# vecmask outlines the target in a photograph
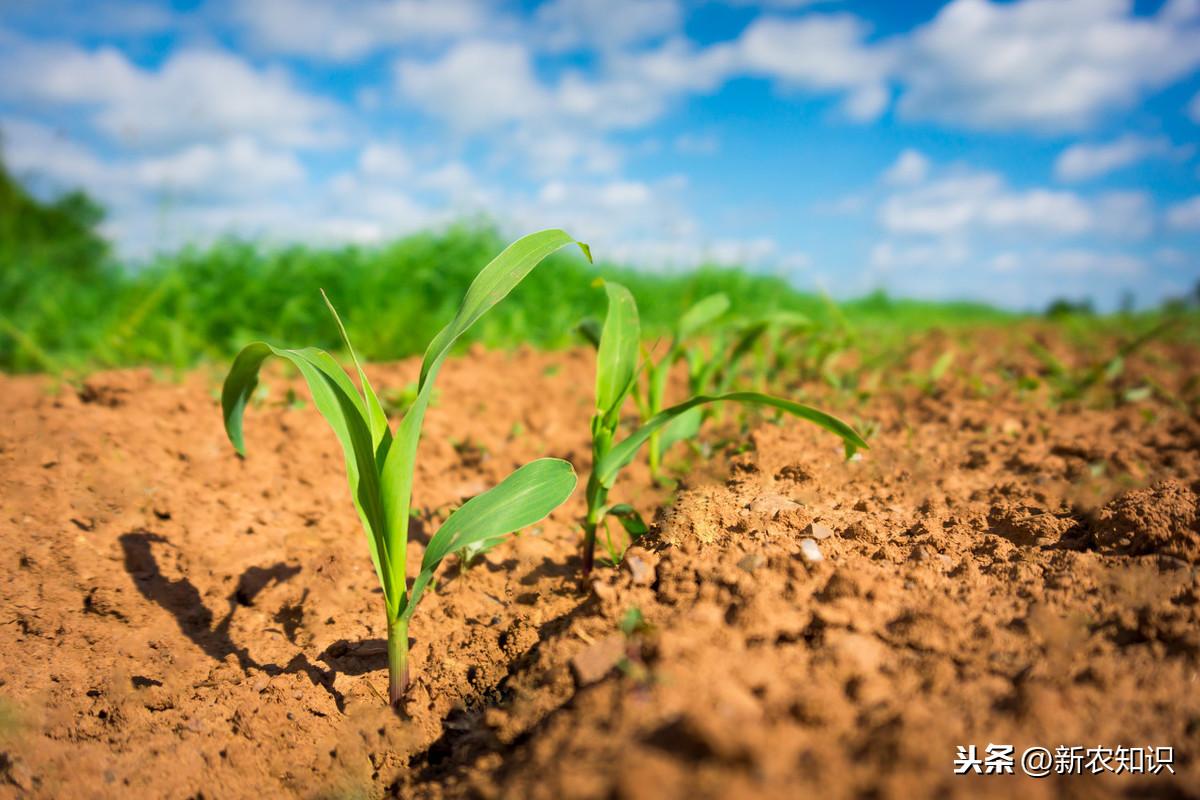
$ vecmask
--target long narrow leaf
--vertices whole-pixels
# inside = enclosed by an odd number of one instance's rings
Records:
[[[868,445],[850,426],[833,416],[807,405],[755,392],[734,392],[715,396],[698,396],[664,410],[647,421],[631,435],[613,447],[609,452],[594,468],[597,480],[604,487],[611,488],[620,469],[631,461],[639,449],[655,431],[691,409],[704,404],[725,401],[733,401],[771,406],[814,423],[842,438],[849,456],[859,448],[868,449]]]
[[[608,307],[598,346],[596,374],[596,408],[599,413],[606,416],[618,411],[631,385],[637,368],[640,331],[638,311],[635,300],[627,288],[618,283],[606,282],[605,287],[608,299]]]
[[[723,293],[718,293],[708,296],[697,302],[681,315],[677,327],[677,340],[684,340],[692,336],[699,330],[725,313],[730,306],[730,299]]]
[[[322,288],[321,295],[337,325],[342,340],[350,355],[359,376],[374,446],[378,454],[381,443],[386,446],[390,441],[391,434],[386,415],[362,367],[340,316]]]
[[[256,342],[247,346],[238,354],[223,386],[222,403],[226,432],[238,453],[245,456],[243,421],[245,408],[257,385],[259,371],[266,358],[273,355],[291,362],[304,378],[318,410],[330,425],[342,446],[352,498],[367,536],[373,564],[387,596],[392,596],[388,554],[384,534],[386,528],[384,506],[376,465],[373,441],[362,399],[343,369],[326,353],[313,347],[297,350],[281,349],[263,342]]]
[[[524,237],[513,243],[481,270],[471,284],[455,317],[431,342],[425,353],[416,399],[400,424],[384,461],[381,480],[392,573],[391,579],[396,586],[403,586],[406,579],[404,569],[414,465],[423,419],[438,371],[457,339],[486,312],[506,296],[534,268],[549,255],[567,245],[576,244],[590,261],[590,250],[561,230],[547,230]],[[397,604],[390,607],[389,611],[396,612],[401,598],[397,598]]]
[[[576,486],[577,478],[570,463],[561,459],[543,458],[529,463],[516,470],[495,487],[469,500],[452,514],[432,537],[423,557],[420,573],[407,603],[402,610],[402,616],[411,616],[426,585],[441,561],[446,555],[475,543],[493,540],[542,520],[569,497]]]

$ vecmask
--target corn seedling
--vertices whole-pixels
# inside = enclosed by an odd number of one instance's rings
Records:
[[[1112,384],[1123,373],[1126,359],[1169,330],[1177,321],[1173,318],[1168,318],[1121,346],[1111,357],[1098,359],[1080,368],[1072,368],[1060,360],[1047,348],[1031,337],[1027,342],[1027,347],[1031,355],[1041,363],[1047,381],[1053,390],[1057,400],[1061,402],[1081,399],[1090,389],[1103,384]]]
[[[370,555],[385,598],[390,705],[398,707],[408,687],[408,628],[412,616],[439,563],[448,553],[493,545],[509,534],[543,519],[572,493],[577,480],[569,462],[543,457],[521,467],[495,487],[467,501],[447,518],[430,540],[411,588],[407,579],[407,552],[414,464],[424,416],[431,399],[435,379],[456,341],[482,316],[506,296],[543,258],[575,241],[562,231],[550,230],[526,236],[508,247],[477,274],[452,321],[433,338],[424,355],[416,396],[394,433],[332,304],[326,301],[357,372],[362,392],[329,354],[316,348],[282,349],[260,341],[249,345],[238,354],[223,387],[222,402],[227,434],[239,454],[244,456],[243,412],[254,391],[262,362],[273,355],[293,364],[305,379],[314,404],[333,429],[343,449],[352,498],[367,536]],[[590,259],[586,245],[578,244]]]
[[[701,329],[724,314],[731,304],[726,295],[719,293],[703,298],[681,315],[675,328],[669,348],[662,358],[655,361],[647,350],[643,354],[644,371],[646,375],[646,388],[644,392],[638,390],[636,380],[633,389],[643,422],[662,411],[665,392],[671,368],[684,357],[687,352],[685,342]],[[659,480],[662,457],[671,444],[695,433],[698,429],[701,421],[698,413],[682,417],[672,423],[676,429],[672,431],[671,426],[651,434],[648,443],[648,460],[652,479]],[[664,436],[669,436],[669,440],[664,440]]]
[[[811,324],[805,315],[785,310],[771,311],[752,321],[718,328],[709,337],[709,347],[696,342],[684,346],[683,358],[687,365],[689,396],[705,394],[721,394],[731,391],[742,375],[747,359],[753,357],[750,380],[753,388],[763,392],[784,367],[783,346],[786,340]],[[693,409],[670,423],[658,435],[659,461],[677,442],[694,440],[704,422],[716,413],[714,405]],[[648,419],[662,407],[660,394],[657,408],[649,415],[643,409],[643,419]],[[693,308],[702,308],[705,301]]]
[[[639,370],[640,328],[637,305],[629,290],[617,283],[605,282],[608,309],[599,337],[597,361],[594,415],[591,422],[593,464],[586,491],[587,513],[584,522],[582,571],[585,576],[593,569],[597,532],[611,515],[619,520],[634,539],[647,528],[634,509],[625,504],[609,505],[608,496],[621,470],[632,461],[651,436],[691,410],[711,403],[729,401],[770,406],[809,421],[842,438],[847,456],[868,445],[849,425],[820,410],[788,400],[756,392],[737,391],[714,395],[697,395],[658,412],[622,440],[617,441],[621,410],[637,379]]]

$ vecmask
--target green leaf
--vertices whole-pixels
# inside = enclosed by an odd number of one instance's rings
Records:
[[[604,285],[608,298],[608,307],[598,349],[596,375],[596,409],[599,414],[610,418],[618,412],[636,376],[640,338],[640,328],[637,305],[631,293],[622,285],[606,281]]]
[[[468,547],[473,544],[498,538],[542,520],[569,497],[576,486],[577,478],[570,463],[561,459],[543,458],[522,466],[493,488],[469,500],[452,514],[432,537],[425,552],[420,571],[409,600],[401,613],[405,616],[411,616],[423,590],[442,559],[449,553]]]
[[[604,511],[604,515],[616,517],[632,540],[636,540],[648,532],[649,528],[640,514],[634,507],[629,504],[622,503],[610,506]]]
[[[382,443],[385,447],[390,444],[391,434],[386,415],[375,392],[368,379],[357,356],[341,318],[322,288],[321,295],[337,325],[342,340],[352,359],[360,379],[373,441],[377,454]]]
[[[499,536],[494,538],[470,543],[458,551],[464,565],[468,564],[476,558],[492,549],[505,541],[506,536]]]
[[[386,596],[392,598],[383,500],[376,464],[375,448],[363,400],[346,373],[328,353],[315,348],[297,350],[281,349],[263,342],[255,342],[243,348],[236,358],[223,385],[222,404],[226,432],[238,453],[244,457],[243,417],[245,408],[257,385],[259,371],[266,358],[273,355],[291,362],[300,372],[306,382],[315,405],[333,430],[342,446],[351,495],[367,537],[373,563]]]
[[[957,355],[956,351],[952,349],[948,349],[937,359],[930,369],[929,376],[929,382],[932,384],[937,384],[952,365]]]
[[[676,336],[677,340],[687,339],[699,330],[725,313],[730,306],[730,299],[723,293],[716,293],[697,302],[681,315],[678,322]]]
[[[668,452],[673,445],[681,441],[693,438],[699,433],[704,419],[702,408],[693,408],[670,421],[663,430],[659,439],[660,452],[664,454]]]
[[[613,447],[594,467],[597,481],[605,488],[611,488],[619,471],[633,459],[641,445],[645,443],[654,432],[691,409],[704,404],[725,401],[733,401],[771,406],[811,422],[843,439],[848,457],[860,448],[868,449],[866,442],[850,426],[833,416],[807,405],[755,392],[733,392],[714,396],[697,396],[664,410],[648,420],[632,434]]]
[[[577,244],[590,260],[590,253],[585,245],[577,242],[562,230],[547,230],[523,237],[510,245],[479,272],[471,284],[455,317],[431,342],[424,355],[416,400],[401,422],[384,461],[381,480],[387,529],[386,538],[392,553],[392,581],[397,585],[404,585],[408,525],[415,458],[423,419],[437,374],[456,341],[484,314],[504,298],[547,256],[569,244]],[[399,605],[391,605],[388,613],[397,613]]]

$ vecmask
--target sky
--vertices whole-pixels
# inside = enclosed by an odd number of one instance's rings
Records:
[[[1130,292],[1140,306],[1192,291],[1200,270],[1200,0],[952,0],[948,3],[785,0],[554,0],[504,3],[497,0],[207,0],[200,2],[0,0],[0,146],[8,167],[41,196],[81,186],[109,208],[104,231],[129,261],[230,233],[270,243],[374,243],[466,218],[489,219],[510,235],[559,226],[591,244],[598,259],[674,271],[701,263],[740,264],[845,298],[880,289],[901,297],[978,299],[1014,308],[1040,308],[1053,298],[1089,299],[1111,308]]]

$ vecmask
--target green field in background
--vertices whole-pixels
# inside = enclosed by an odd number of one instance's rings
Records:
[[[494,230],[478,225],[458,225],[439,231],[414,234],[380,247],[266,247],[250,242],[229,241],[161,256],[134,269],[115,262],[96,228],[103,213],[85,196],[71,193],[50,204],[36,201],[0,167],[0,371],[58,373],[153,363],[181,369],[207,361],[227,359],[248,341],[263,338],[282,345],[338,349],[338,335],[318,292],[323,287],[343,314],[354,342],[369,360],[388,360],[416,354],[451,317],[470,280],[506,243]],[[602,315],[605,295],[592,284],[598,276],[619,280],[633,290],[642,313],[644,331],[651,337],[665,333],[683,309],[705,295],[722,290],[732,299],[731,319],[749,318],[773,308],[800,311],[820,325],[844,325],[893,333],[960,324],[1016,320],[1020,316],[975,303],[940,303],[890,299],[880,293],[836,305],[822,296],[799,291],[783,279],[732,268],[701,268],[686,272],[661,273],[605,264],[602,251],[594,268],[575,252],[554,257],[469,333],[469,340],[500,348],[525,343],[554,349],[581,341],[574,330],[583,317]]]

